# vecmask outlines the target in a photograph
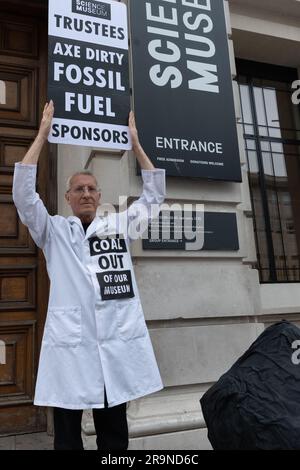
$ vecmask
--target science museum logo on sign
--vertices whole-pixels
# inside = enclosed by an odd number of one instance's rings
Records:
[[[91,16],[96,16],[103,19],[110,20],[111,18],[111,5],[106,3],[99,2],[94,0],[72,0],[72,12],[75,13]]]

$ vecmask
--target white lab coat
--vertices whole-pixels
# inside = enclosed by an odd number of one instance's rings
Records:
[[[48,311],[42,343],[34,403],[41,406],[49,406],[73,409],[104,408],[104,383],[109,407],[117,405],[157,391],[163,387],[143,313],[128,247],[128,236],[124,235],[126,240],[100,241],[103,235],[126,232],[128,221],[135,219],[140,202],[149,209],[150,204],[162,204],[165,194],[165,171],[161,169],[151,170],[142,170],[143,194],[124,214],[96,217],[85,234],[80,219],[74,216],[66,218],[59,216],[50,216],[35,190],[36,180],[36,165],[24,165],[17,163],[15,167],[13,190],[13,198],[22,222],[27,225],[35,242],[44,251],[50,282]],[[110,284],[116,279],[115,285]]]

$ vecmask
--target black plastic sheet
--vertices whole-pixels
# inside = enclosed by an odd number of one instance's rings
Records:
[[[200,401],[204,417],[208,430],[208,437],[213,448],[218,450],[300,450],[300,366],[295,359],[297,352],[297,345],[294,341],[300,340],[300,330],[297,326],[286,321],[282,321],[267,328],[250,347],[234,364],[203,396]]]

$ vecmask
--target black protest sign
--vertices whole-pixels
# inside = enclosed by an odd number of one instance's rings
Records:
[[[141,144],[156,166],[167,170],[167,175],[205,178],[241,182],[241,173],[228,44],[223,0],[130,0],[131,37],[132,49],[135,113]]]
[[[130,257],[127,250],[126,241],[121,238],[105,238],[91,237],[89,240],[90,253],[91,257],[96,257],[97,262],[96,275],[99,283],[102,300],[110,300],[134,297],[131,272],[129,268],[130,264]]]
[[[49,139],[50,142],[72,144],[115,149],[131,149],[131,143],[127,125],[130,106],[128,59],[127,11],[125,5],[114,1],[104,0],[49,0],[49,34],[48,97],[54,100],[55,112]]]

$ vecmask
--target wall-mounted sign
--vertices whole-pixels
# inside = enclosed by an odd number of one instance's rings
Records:
[[[49,52],[48,97],[54,101],[55,111],[52,128],[49,138],[50,142],[119,149],[131,149],[131,144],[127,125],[130,108],[129,76],[128,69],[128,39],[126,6],[115,1],[103,0],[49,0]]]
[[[173,250],[196,251],[204,250],[227,251],[235,251],[239,250],[239,246],[236,213],[202,212],[199,214],[195,211],[190,212],[184,211],[180,211],[166,212],[162,211],[157,219],[152,220],[148,229],[148,238],[143,237],[142,244],[144,250]]]
[[[131,35],[133,66],[135,112],[141,143],[155,165],[166,169],[168,175],[195,177],[241,182],[241,174],[228,44],[223,0],[130,0]]]

